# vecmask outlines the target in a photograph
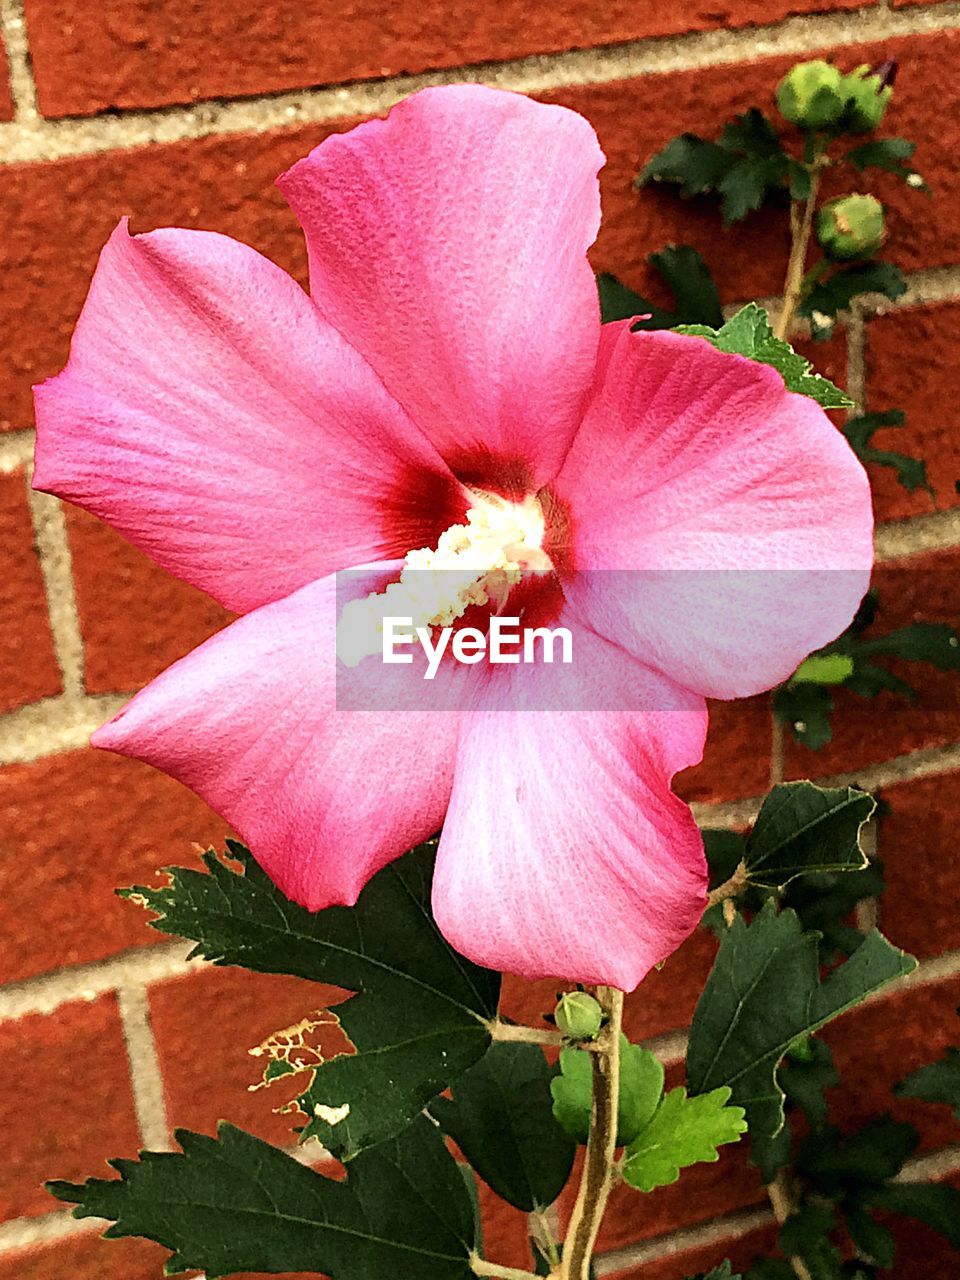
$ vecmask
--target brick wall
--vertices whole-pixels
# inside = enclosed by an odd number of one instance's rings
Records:
[[[945,584],[960,560],[958,477],[960,280],[960,5],[846,0],[476,0],[469,6],[418,0],[301,3],[297,0],[104,0],[0,0],[5,55],[0,64],[0,539],[0,1118],[8,1137],[0,1174],[0,1280],[144,1280],[159,1276],[162,1251],[138,1242],[100,1243],[91,1227],[55,1210],[39,1181],[97,1171],[104,1157],[169,1145],[171,1121],[208,1129],[222,1116],[278,1139],[284,1136],[243,1049],[314,1005],[306,984],[188,966],[183,946],[163,942],[111,890],[222,836],[222,822],[172,782],[137,764],[90,752],[85,739],[134,690],[225,621],[222,611],[148,562],[102,525],[28,489],[32,448],[30,384],[59,369],[100,247],[123,212],[142,230],[163,223],[220,229],[251,243],[302,278],[306,259],[296,226],[271,183],[278,172],[327,134],[382,110],[420,85],[476,78],[569,104],[593,120],[609,159],[603,175],[605,220],[594,263],[646,288],[645,254],[674,239],[699,244],[731,299],[776,294],[783,274],[786,228],[769,219],[722,237],[713,216],[661,193],[631,192],[637,165],[680,127],[711,129],[724,115],[769,95],[790,60],[833,50],[846,66],[893,52],[903,63],[888,131],[920,139],[916,161],[935,189],[931,204],[881,179],[877,188],[893,207],[893,252],[911,285],[897,315],[861,315],[816,358],[867,407],[908,409],[910,450],[928,458],[938,505],[875,478],[888,623],[956,617]],[[888,1104],[886,1086],[957,1038],[960,964],[954,813],[960,782],[960,721],[956,681],[932,674],[916,705],[842,703],[834,743],[821,754],[790,747],[789,774],[856,781],[883,794],[892,810],[878,837],[890,880],[883,921],[891,936],[923,959],[916,978],[842,1020],[829,1034],[845,1076],[842,1104],[850,1121]],[[601,1275],[673,1280],[728,1254],[742,1262],[771,1241],[771,1222],[756,1175],[737,1148],[650,1197],[617,1196],[604,1232]],[[717,708],[706,763],[682,782],[706,823],[736,825],[750,816],[765,785],[769,726],[762,700]],[[714,945],[699,933],[629,1002],[628,1031],[651,1042],[676,1072],[687,1023]],[[960,1176],[960,1136],[947,1110],[897,1100],[894,1112],[923,1126],[919,1172]],[[899,1280],[956,1275],[938,1240],[913,1227],[904,1243]],[[490,1249],[522,1266],[520,1216],[489,1205]],[[510,989],[513,1013],[535,1016],[553,1001],[548,985]]]

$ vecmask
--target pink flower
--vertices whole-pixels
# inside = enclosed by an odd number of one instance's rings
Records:
[[[284,892],[313,909],[352,901],[376,870],[443,825],[434,886],[435,916],[449,940],[473,960],[528,976],[552,975],[631,988],[693,930],[703,910],[707,869],[691,811],[670,792],[673,775],[700,760],[707,722],[704,697],[744,697],[773,686],[850,622],[873,561],[867,478],[840,434],[812,401],[787,392],[775,371],[685,336],[600,326],[594,278],[585,255],[598,230],[600,148],[589,124],[570,110],[467,84],[417,93],[380,120],[327,140],[279,180],[308,238],[311,296],[255,251],[220,235],[171,228],[132,238],[122,224],[105,247],[62,374],[38,388],[37,485],[94,511],[162,565],[244,616],[156,679],[93,738],[97,745],[150,762],[190,786],[231,822]],[[532,668],[442,665],[433,686],[461,710],[442,710],[412,698],[406,707],[348,710],[337,704],[337,571],[371,565],[349,583],[358,601],[396,581],[410,551],[459,545],[451,530],[492,507],[509,516],[476,587],[488,599],[495,556],[551,572],[545,613],[575,627],[584,708],[522,709],[540,677]],[[616,591],[603,588],[605,570],[618,570]]]

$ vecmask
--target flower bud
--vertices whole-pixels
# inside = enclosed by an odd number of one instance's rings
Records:
[[[853,194],[830,201],[824,205],[818,215],[817,238],[827,257],[835,261],[845,261],[872,256],[881,247],[885,234],[884,208],[880,201],[871,195]]]
[[[805,129],[825,129],[836,123],[842,114],[849,95],[844,92],[842,85],[844,78],[837,68],[822,59],[796,64],[779,84],[776,93],[776,101],[781,114],[789,121]]]
[[[583,991],[572,991],[561,995],[556,1006],[554,1016],[557,1028],[567,1037],[577,1040],[587,1040],[595,1038],[600,1029],[603,1019],[603,1009],[594,997]]]
[[[846,98],[842,124],[849,133],[859,134],[872,130],[881,122],[892,94],[892,82],[897,65],[892,60],[873,70],[864,64],[842,78],[841,91]]]

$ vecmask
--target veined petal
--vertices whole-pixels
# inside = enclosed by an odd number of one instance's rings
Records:
[[[670,333],[631,333],[626,323],[606,326],[600,363],[606,367],[554,490],[570,510],[571,558],[577,569],[565,588],[577,611],[608,637],[679,682],[707,696],[725,698],[751,695],[784,681],[810,652],[833,639],[849,624],[868,585],[873,558],[871,497],[866,473],[843,437],[813,400],[787,391],[775,370],[738,356],[720,353],[703,340]]]
[[[557,471],[578,422],[594,365],[600,326],[595,280],[585,256],[600,224],[598,171],[604,160],[591,125],[573,111],[474,84],[423,90],[398,104],[387,117],[328,138],[278,182],[304,228],[309,248],[311,295],[324,314],[362,353],[462,480],[507,492],[538,487]]]
[[[62,373],[36,389],[38,432],[35,484],[94,511],[163,566],[242,613],[338,569],[396,555],[432,542],[464,509],[459,488],[442,461],[356,352],[321,317],[306,295],[285,272],[246,246],[215,233],[169,229],[131,238],[122,223],[104,249]]]
[[[701,838],[690,809],[669,790],[673,774],[701,758],[707,719],[704,701],[643,666],[584,627],[575,630],[573,660],[582,684],[581,711],[530,705],[534,667],[504,667],[486,681],[474,712],[465,714],[450,805],[441,839],[433,890],[435,918],[449,941],[472,960],[531,979],[546,976],[632,988],[693,931],[705,907],[707,875]],[[628,711],[611,710],[619,701]]]
[[[382,866],[439,829],[449,797],[459,719],[455,711],[424,711],[419,673],[414,667],[378,667],[379,658],[367,659],[363,689],[375,705],[378,680],[409,672],[410,706],[386,696],[375,710],[340,710],[334,624],[345,593],[332,576],[239,619],[159,676],[93,736],[94,745],[145,761],[189,786],[232,825],[270,876],[289,897],[311,909],[353,903],[366,881]],[[399,569],[395,565],[346,576],[351,596],[378,589]],[[463,678],[464,669],[445,663],[437,675],[432,693],[442,704],[444,682]]]

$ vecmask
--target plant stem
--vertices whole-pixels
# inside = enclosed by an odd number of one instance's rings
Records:
[[[558,1268],[560,1261],[560,1254],[555,1232],[555,1207],[544,1209],[535,1209],[529,1214],[530,1236],[545,1255],[553,1269]]]
[[[728,880],[709,893],[708,898],[708,907],[711,907],[722,901],[726,907],[727,902],[740,893],[748,886],[748,875],[746,866],[742,861]]]
[[[590,1280],[591,1259],[613,1181],[613,1164],[616,1147],[620,1068],[620,1041],[624,993],[612,987],[597,987],[596,996],[607,1015],[607,1020],[597,1040],[597,1052],[592,1059],[593,1081],[593,1102],[590,1128],[584,1166],[577,1198],[568,1227],[560,1275],[561,1280]]]
[[[471,1269],[477,1277],[490,1277],[496,1280],[539,1280],[533,1272],[517,1269],[487,1261],[472,1253],[470,1260]]]
[[[783,782],[786,775],[786,727],[773,710],[771,710],[771,749],[770,772],[770,786],[773,787]]]
[[[555,1046],[561,1046],[564,1042],[564,1038],[560,1032],[520,1025],[515,1025],[502,1022],[497,1019],[493,1019],[486,1024],[491,1037],[495,1041],[533,1044]]]
[[[810,190],[800,212],[798,201],[791,204],[791,226],[792,240],[785,281],[782,306],[774,331],[776,337],[786,339],[791,329],[795,314],[802,297],[806,261],[812,229],[824,158],[816,155],[810,166]]]
[[[785,1172],[781,1169],[772,1182],[767,1185],[767,1191],[777,1222],[782,1225],[791,1215],[793,1211],[793,1200]],[[803,1260],[799,1256],[789,1256],[789,1263],[799,1280],[812,1280],[811,1274]]]

